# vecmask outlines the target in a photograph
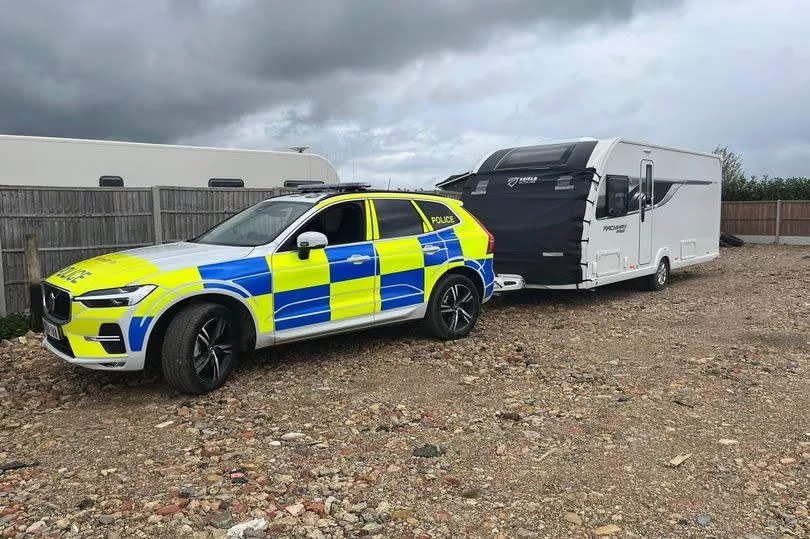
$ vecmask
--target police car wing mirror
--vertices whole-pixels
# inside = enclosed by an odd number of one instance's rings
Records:
[[[323,233],[312,231],[304,232],[297,236],[298,257],[302,260],[306,260],[309,258],[310,252],[313,249],[325,248],[328,244],[328,239]]]

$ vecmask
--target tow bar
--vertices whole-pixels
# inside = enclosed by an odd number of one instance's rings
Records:
[[[525,282],[522,276],[510,274],[499,274],[495,276],[494,283],[494,292],[496,293],[512,291],[523,289],[525,285]]]

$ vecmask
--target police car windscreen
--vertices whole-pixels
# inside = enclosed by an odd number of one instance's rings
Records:
[[[235,215],[204,233],[192,241],[199,243],[207,244],[241,246],[254,246],[263,245],[272,241],[284,230],[313,205],[309,202],[272,200],[259,203]]]

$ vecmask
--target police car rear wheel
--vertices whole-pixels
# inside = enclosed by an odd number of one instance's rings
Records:
[[[182,392],[200,394],[211,391],[221,386],[230,374],[238,354],[238,328],[235,318],[229,309],[221,305],[212,303],[193,304],[180,311],[169,324],[163,344],[162,365],[164,376],[169,383]]]
[[[427,310],[425,318],[426,327],[430,333],[439,338],[449,340],[461,338],[469,334],[476,322],[480,309],[480,297],[477,289],[470,279],[462,275],[450,274],[441,278],[434,288]]]

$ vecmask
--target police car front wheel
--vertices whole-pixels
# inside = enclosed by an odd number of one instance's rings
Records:
[[[436,285],[430,299],[425,317],[425,323],[429,332],[439,338],[447,340],[462,338],[469,334],[476,322],[480,311],[480,297],[477,288],[469,278],[459,274],[451,274],[443,276]]]
[[[200,303],[191,305],[181,310],[169,324],[162,348],[162,369],[167,382],[182,392],[196,394],[206,393],[220,387],[230,374],[239,353],[239,339],[238,326],[232,312],[224,306],[213,303]]]

